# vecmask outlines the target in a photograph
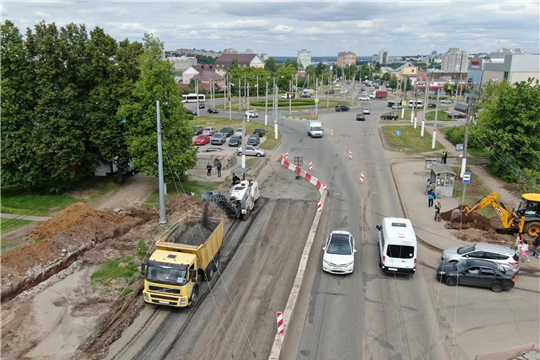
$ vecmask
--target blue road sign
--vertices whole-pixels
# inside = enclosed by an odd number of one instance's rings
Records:
[[[464,149],[464,144],[456,144],[456,151],[463,151]]]
[[[401,135],[401,131],[400,130],[396,130],[395,133],[396,136],[400,136]]]
[[[469,172],[465,172],[464,171],[462,180],[463,184],[466,184],[470,183],[471,179],[471,173]]]

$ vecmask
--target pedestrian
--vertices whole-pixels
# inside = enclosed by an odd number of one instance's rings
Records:
[[[440,199],[439,201],[438,199],[437,204],[435,204],[435,210],[434,221],[440,221],[441,203]]]
[[[534,237],[532,245],[533,257],[540,258],[540,254],[538,252],[537,248],[540,244],[540,234],[538,234]]]
[[[516,237],[515,245],[514,246],[514,250],[517,251],[519,250],[519,246],[521,245],[522,241],[521,233],[518,233]]]
[[[211,176],[212,166],[209,162],[207,165],[207,178],[210,178]]]
[[[424,193],[424,195],[427,195],[430,189],[431,184],[431,180],[429,179],[427,179],[426,183],[426,187]]]
[[[221,170],[222,166],[221,162],[218,162],[216,166],[217,171],[217,175],[220,179],[221,177]]]
[[[528,242],[525,240],[524,239],[522,243],[519,247],[520,253],[521,258],[526,258],[527,262],[530,262],[530,260],[527,253],[528,249]]]
[[[443,164],[444,164],[446,151],[443,151],[441,157],[440,163]]]
[[[436,197],[434,191],[430,189],[428,193],[428,207],[432,207],[433,206],[433,202]]]
[[[443,151],[443,164],[446,164],[448,154],[447,151]]]

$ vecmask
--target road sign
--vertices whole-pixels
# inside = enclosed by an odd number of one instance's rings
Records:
[[[314,110],[315,112],[315,108],[311,108],[312,113]]]
[[[396,130],[395,133],[396,136],[400,136],[401,135],[401,131],[400,130]]]
[[[469,172],[464,172],[463,175],[462,180],[463,184],[466,184],[470,183],[471,177],[471,173]]]
[[[319,98],[315,98],[315,102],[317,105],[320,101],[319,100]]]
[[[456,151],[463,151],[464,149],[464,144],[456,144]]]

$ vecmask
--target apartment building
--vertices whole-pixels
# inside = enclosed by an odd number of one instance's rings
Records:
[[[337,61],[337,65],[341,67],[344,67],[348,65],[356,65],[356,54],[353,52],[339,52],[338,54]]]

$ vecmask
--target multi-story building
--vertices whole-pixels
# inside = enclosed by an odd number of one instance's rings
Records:
[[[299,50],[297,54],[297,62],[300,66],[304,68],[304,69],[311,64],[311,52],[310,50],[302,49],[303,50]]]
[[[337,65],[341,67],[344,67],[348,65],[356,65],[356,54],[353,52],[339,52],[338,54],[337,61]]]
[[[471,62],[471,66],[476,65],[475,68],[471,68],[470,71],[475,82],[478,80],[478,75],[473,73],[476,72],[481,71],[481,76],[480,83],[484,84],[490,81],[506,81],[512,83],[523,81],[526,81],[530,78],[540,79],[540,55],[527,54],[522,55],[508,54],[502,59],[497,59],[485,60],[482,62]]]
[[[209,91],[212,86],[218,89],[224,85],[224,78],[217,73],[212,65],[194,65],[185,70],[182,75],[182,83],[185,85],[190,84],[191,80],[195,78],[199,81],[199,88]]]
[[[197,65],[197,58],[195,57],[191,57],[182,56],[178,57],[168,57],[167,60],[173,65],[173,69],[176,71],[183,71],[194,65]]]
[[[388,64],[388,51],[383,49],[384,50],[380,50],[378,60],[380,65],[383,66],[387,64]]]
[[[525,54],[525,52],[518,48],[514,49],[509,49],[503,48],[493,52],[491,52],[489,56],[491,59],[500,58],[500,59],[504,59],[506,55],[521,55]]]
[[[177,49],[173,52],[179,55],[191,55],[189,56],[200,55],[214,57],[216,58],[220,56],[223,52],[219,51],[208,50],[200,49],[193,49],[179,48],[181,49]]]
[[[441,70],[446,71],[456,71],[461,73],[467,69],[468,63],[468,55],[466,51],[460,51],[459,48],[449,48],[446,54],[442,54],[442,59]]]
[[[236,54],[240,53],[236,50],[232,48],[227,48],[229,49],[225,49],[223,52],[223,54]]]

